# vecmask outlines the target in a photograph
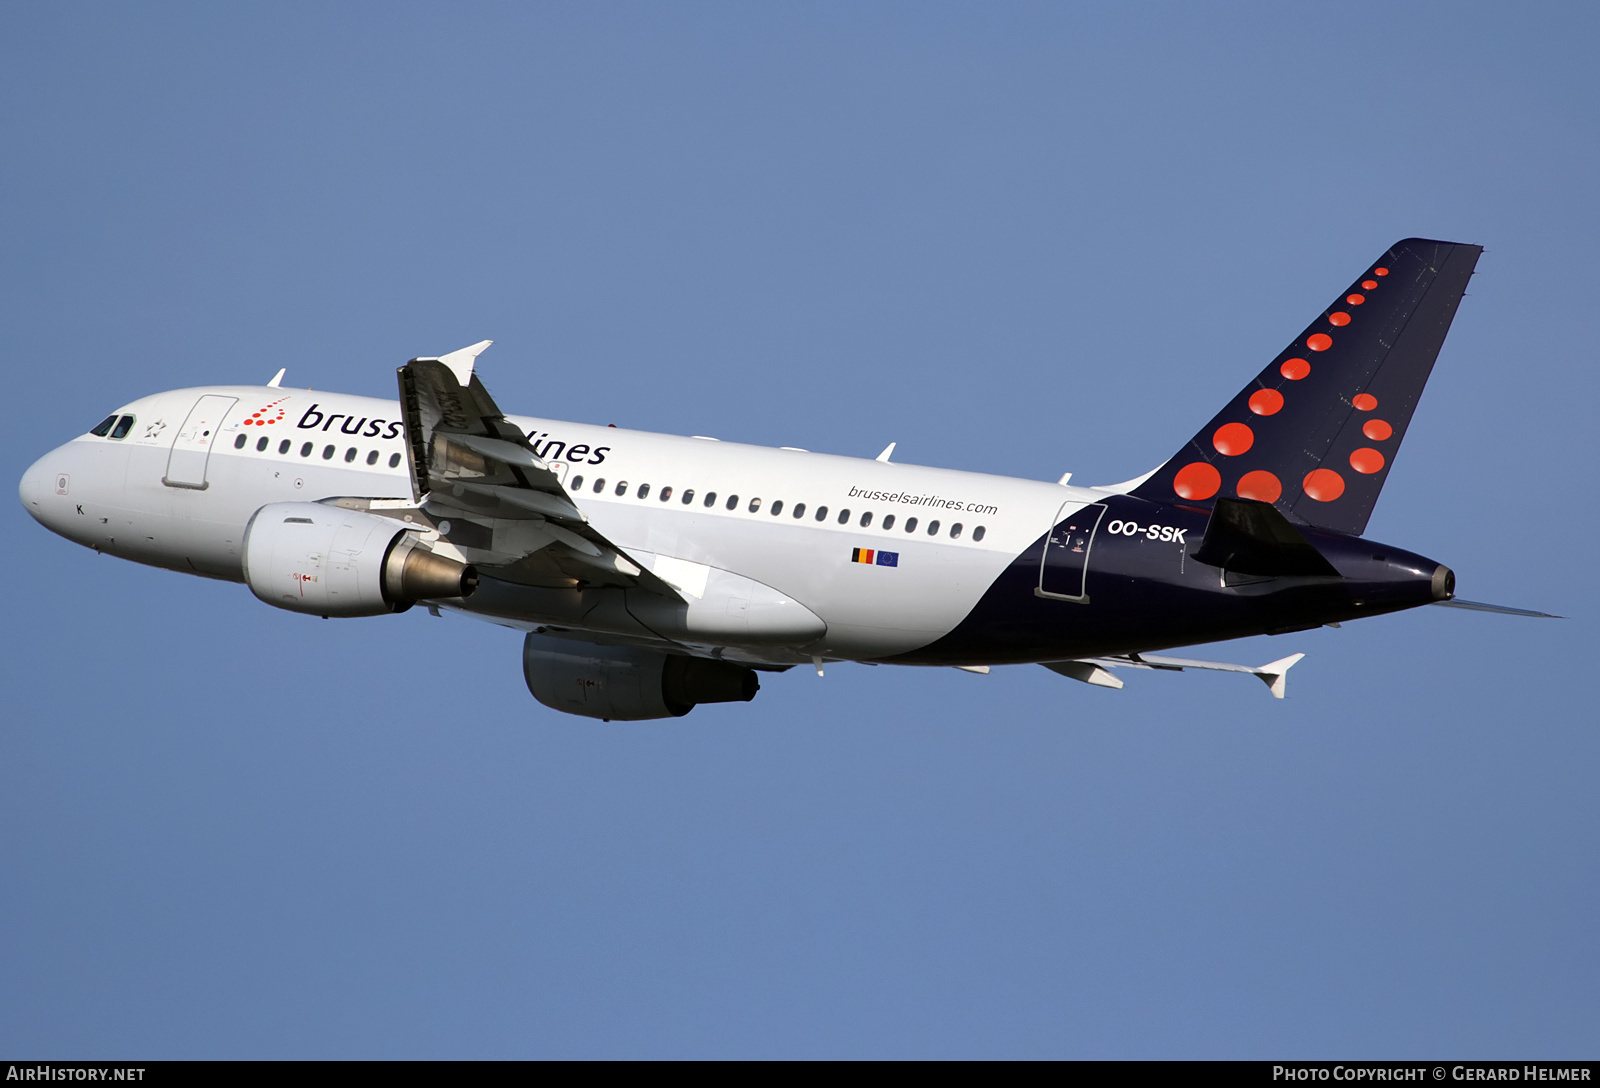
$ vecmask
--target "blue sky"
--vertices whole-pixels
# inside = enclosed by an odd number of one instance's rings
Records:
[[[0,12],[0,331],[12,396],[0,456],[11,475],[136,395],[195,384],[266,380],[387,396],[397,363],[493,337],[479,370],[508,411],[869,456],[897,440],[897,460],[1088,483],[1127,479],[1165,458],[1391,241],[1416,234],[1487,248],[1368,533],[1452,565],[1462,595],[1570,615],[1541,622],[1436,609],[1201,651],[1252,664],[1305,650],[1281,704],[1247,677],[1133,674],[1123,692],[1095,690],[1032,667],[965,672],[841,666],[769,679],[755,704],[705,707],[677,722],[606,725],[554,714],[527,696],[511,631],[427,614],[329,623],[269,610],[244,590],[106,559],[47,534],[14,502],[0,508],[13,587],[0,650],[0,1052],[41,1057],[1593,1057],[1600,1035],[1593,577],[1597,122],[1590,5],[276,4],[11,5]]]

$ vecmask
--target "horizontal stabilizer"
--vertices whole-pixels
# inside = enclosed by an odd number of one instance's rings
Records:
[[[1193,555],[1198,561],[1238,573],[1266,576],[1287,576],[1338,577],[1338,572],[1279,510],[1267,502],[1227,498],[1217,498],[1200,547]]]
[[[1306,655],[1300,652],[1257,667],[1210,661],[1134,653],[1134,654],[1068,661],[1042,663],[1046,668],[1063,675],[1099,686],[1121,688],[1124,683],[1107,673],[1107,668],[1132,668],[1171,671],[1190,669],[1254,674],[1266,683],[1274,698],[1284,699],[1287,671]]]
[[[1458,599],[1451,599],[1431,602],[1437,605],[1468,610],[1541,618],[1566,618],[1560,616],[1533,610],[1523,609]]]

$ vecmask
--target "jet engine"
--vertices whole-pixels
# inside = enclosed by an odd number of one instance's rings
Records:
[[[751,701],[760,687],[754,670],[731,663],[663,653],[631,647],[599,646],[529,633],[525,641],[523,655],[524,676],[530,691],[540,703],[562,712],[601,719],[628,721],[683,716],[699,703]]]
[[[468,597],[477,586],[477,573],[471,566],[429,550],[412,531],[391,519],[317,503],[290,502],[269,504],[256,512],[246,529],[243,546],[244,581],[260,600],[283,609],[327,617],[371,616],[404,611],[419,601]]]

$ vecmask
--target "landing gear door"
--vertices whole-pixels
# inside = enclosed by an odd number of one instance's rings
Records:
[[[162,481],[166,486],[203,490],[207,488],[207,468],[210,451],[226,415],[238,398],[206,394],[200,398],[189,413],[173,442],[166,474]]]
[[[1086,578],[1092,548],[1097,530],[1106,513],[1106,506],[1100,503],[1084,504],[1070,502],[1063,505],[1058,512],[1056,522],[1047,539],[1042,558],[1036,596],[1087,605]]]

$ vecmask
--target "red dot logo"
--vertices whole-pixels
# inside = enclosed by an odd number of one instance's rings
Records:
[[[1385,441],[1393,435],[1393,428],[1386,421],[1379,419],[1372,419],[1365,422],[1362,428],[1362,433],[1372,441]]]
[[[1328,319],[1329,323],[1337,327],[1342,327],[1348,325],[1351,320],[1350,314],[1343,312],[1337,311],[1330,314]]]
[[[1375,276],[1381,277],[1389,275],[1389,269],[1382,267],[1378,267],[1373,270]]]
[[[1280,481],[1273,473],[1262,470],[1255,470],[1247,473],[1241,478],[1236,488],[1237,497],[1265,502],[1276,502],[1282,493],[1282,486]]]
[[[1351,293],[1346,299],[1347,304],[1353,306],[1358,306],[1364,304],[1365,300],[1365,296],[1359,293]]]
[[[1306,343],[1308,348],[1315,352],[1320,352],[1328,350],[1332,345],[1332,341],[1331,337],[1323,333],[1317,333],[1308,337]]]
[[[275,424],[283,419],[286,412],[279,406],[288,398],[284,397],[270,403],[264,407],[254,412],[250,418],[243,421],[243,425],[252,425],[263,426]]]
[[[1336,471],[1319,467],[1307,474],[1303,481],[1303,487],[1306,494],[1316,501],[1329,502],[1336,500],[1345,492],[1345,481]]]
[[[1238,456],[1248,451],[1253,444],[1254,436],[1250,427],[1245,424],[1237,422],[1230,422],[1219,427],[1213,437],[1213,445],[1221,453],[1227,456]]]
[[[1311,368],[1307,360],[1297,357],[1285,361],[1280,367],[1280,372],[1286,379],[1298,381],[1309,375]]]
[[[1217,469],[1205,462],[1193,462],[1179,470],[1174,480],[1174,490],[1182,498],[1194,500],[1210,499],[1220,489],[1221,477]]]
[[[1365,393],[1355,395],[1352,399],[1352,403],[1354,407],[1362,411],[1373,411],[1377,406],[1378,402],[1375,396]]]
[[[1283,395],[1275,389],[1261,389],[1252,394],[1248,402],[1248,406],[1253,413],[1260,416],[1271,416],[1281,410],[1285,403]]]
[[[1363,447],[1352,452],[1349,457],[1349,463],[1354,470],[1360,473],[1369,475],[1378,472],[1384,467],[1385,459],[1382,453],[1375,449],[1368,447]]]
[[[1361,287],[1365,290],[1370,291],[1375,289],[1378,285],[1375,280],[1362,280]]]

